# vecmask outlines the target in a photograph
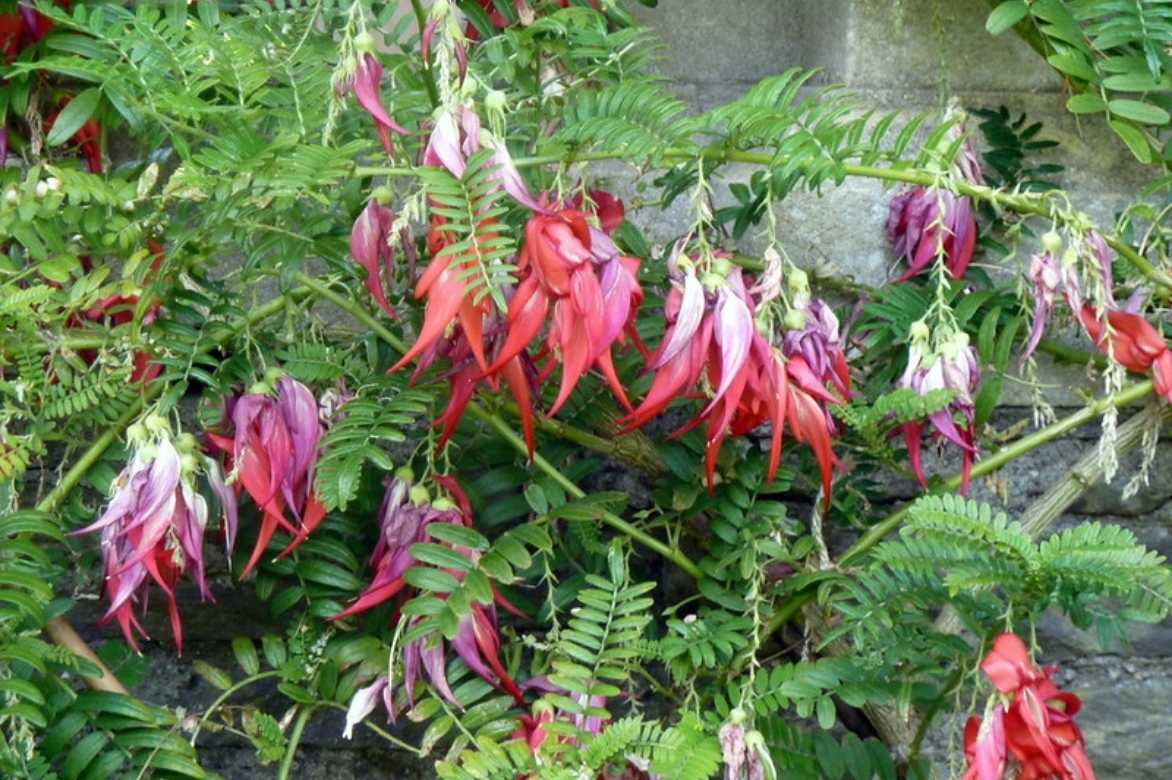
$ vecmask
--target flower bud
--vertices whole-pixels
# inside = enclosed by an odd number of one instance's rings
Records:
[[[808,275],[801,269],[794,268],[787,276],[787,284],[790,290],[795,293],[800,294],[809,292],[809,286]]]
[[[127,438],[130,443],[136,443],[144,441],[147,437],[147,432],[145,427],[140,423],[135,422],[128,427],[126,433]]]
[[[727,277],[733,268],[732,262],[726,258],[715,258],[712,263],[712,271],[722,277]]]
[[[1044,234],[1041,239],[1041,243],[1044,250],[1049,253],[1056,255],[1062,248],[1063,243],[1060,235],[1056,231],[1052,230]]]
[[[426,487],[422,485],[413,485],[409,492],[409,499],[414,506],[421,506],[430,503],[430,494]]]
[[[287,374],[284,369],[275,366],[266,370],[263,380],[269,383],[275,383]]]
[[[5,202],[9,205],[15,206],[20,202],[20,194],[16,189],[10,188],[5,193]]]
[[[382,206],[388,206],[393,199],[393,191],[388,187],[384,185],[374,189],[371,194],[371,198],[377,203]]]
[[[192,434],[185,432],[180,434],[176,439],[176,447],[182,452],[195,452],[198,448],[198,442]]]
[[[146,444],[138,450],[139,457],[140,457],[145,461],[152,461],[157,455],[157,447],[153,444]]]
[[[49,189],[47,183],[43,180],[36,183],[34,192],[37,199],[43,199],[48,193]]]
[[[785,313],[784,324],[787,330],[799,330],[805,326],[806,322],[806,316],[804,312],[798,309],[790,309]]]
[[[157,414],[149,414],[144,422],[147,432],[154,433],[170,432],[170,424],[166,418]]]
[[[399,480],[406,483],[413,483],[415,476],[412,468],[408,466],[401,466],[394,473],[394,477]]]
[[[372,37],[369,33],[364,31],[356,36],[353,41],[355,50],[361,53],[371,53],[374,49],[374,42]]]
[[[435,0],[430,9],[430,15],[434,18],[438,19],[447,16],[450,10],[449,0]]]
[[[504,92],[495,89],[488,91],[484,99],[484,105],[489,111],[498,112],[503,112],[506,106],[506,96]]]
[[[1079,253],[1074,247],[1068,247],[1063,254],[1061,259],[1064,266],[1071,267],[1076,267],[1078,263]]]
[[[432,506],[439,511],[455,511],[457,508],[455,504],[450,499],[441,496],[437,498],[432,502]]]
[[[190,453],[185,453],[181,456],[180,461],[181,469],[184,474],[194,474],[198,468],[198,461],[194,455]]]
[[[922,319],[912,324],[910,331],[910,336],[913,341],[927,341],[930,336],[930,331],[927,325]]]
[[[134,211],[135,207],[133,200],[127,200],[122,203],[121,207],[121,211],[125,213],[130,213]]]
[[[273,390],[271,384],[261,381],[251,385],[248,392],[251,394],[264,395],[271,395]]]
[[[53,192],[59,192],[62,186],[61,182],[58,178],[50,176],[45,181],[46,184],[49,190]]]
[[[746,722],[747,718],[747,713],[742,707],[735,707],[729,712],[728,721],[736,725],[740,725]]]

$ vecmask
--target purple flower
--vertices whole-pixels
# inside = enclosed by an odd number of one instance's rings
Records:
[[[422,164],[434,167],[443,167],[458,179],[464,175],[467,159],[486,146],[494,152],[489,164],[496,167],[489,177],[498,182],[505,191],[519,203],[535,211],[545,213],[549,210],[542,207],[528,190],[513,160],[503,139],[499,139],[482,129],[478,115],[469,106],[461,105],[452,110],[444,110],[439,114],[422,156]]]
[[[786,331],[783,341],[783,352],[787,358],[801,355],[810,369],[824,384],[831,383],[845,399],[849,400],[851,396],[851,383],[849,369],[842,346],[838,320],[832,309],[824,301],[816,299],[808,302],[803,310],[796,310],[802,325]]]
[[[977,234],[977,227],[971,202],[968,198],[945,190],[936,190],[922,186],[902,191],[893,198],[886,227],[887,237],[894,254],[907,262],[908,268],[896,281],[903,282],[924,271],[941,251],[944,255],[946,266],[953,277],[962,279],[973,256]]]
[[[1052,312],[1056,293],[1062,281],[1062,273],[1059,261],[1050,251],[1031,255],[1029,269],[1029,278],[1033,284],[1034,306],[1034,317],[1030,336],[1019,362],[1024,365],[1040,343],[1048,320]],[[1074,294],[1077,296],[1077,288]]]

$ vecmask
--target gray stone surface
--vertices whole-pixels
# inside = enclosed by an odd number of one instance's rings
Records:
[[[1007,106],[1046,123],[1046,135],[1063,144],[1053,158],[1068,168],[1063,181],[1078,206],[1106,226],[1148,175],[1094,119],[1079,125],[1063,108],[1062,85],[1025,44],[1011,35],[993,39],[983,31],[987,4],[978,0],[823,0],[661,0],[658,9],[638,8],[637,15],[660,34],[666,46],[661,70],[681,97],[698,111],[735,97],[760,78],[799,65],[824,69],[814,83],[842,82],[859,92],[863,104],[911,113],[940,107],[953,93],[971,107]],[[1163,780],[1172,774],[1172,624],[1138,628],[1129,647],[1104,651],[1095,639],[1055,618],[1044,621],[1039,638],[1049,660],[1063,665],[1062,681],[1087,702],[1081,719],[1090,752],[1101,780]],[[778,208],[779,226],[790,255],[803,264],[835,270],[872,285],[889,279],[891,266],[882,231],[888,195],[876,181],[853,180],[821,195],[796,193]],[[191,606],[186,612],[189,635],[201,637],[177,664],[166,648],[152,647],[152,677],[140,689],[149,699],[190,709],[208,703],[215,693],[189,671],[194,657],[230,666],[229,638],[239,633],[258,635],[275,627],[245,589],[219,589],[221,604],[213,610]],[[1150,546],[1172,554],[1172,483],[1172,448],[1163,446],[1154,473],[1165,477],[1125,503],[1118,493],[1136,459],[1126,460],[1115,485],[1093,487],[1058,528],[1090,518],[1125,524]],[[336,718],[313,725],[294,772],[296,778],[429,777],[421,765],[366,739],[344,744]],[[1013,464],[996,477],[1013,487],[1009,511],[1020,510],[1094,443],[1098,433],[1092,425]],[[258,767],[250,749],[213,736],[204,759],[227,778],[268,777],[273,770]],[[1041,371],[1060,415],[1082,403],[1070,389],[1085,384],[1085,371],[1077,367],[1054,367],[1040,357]],[[633,216],[655,241],[676,237],[689,220],[685,203],[679,202],[665,213],[650,210]],[[1029,396],[1009,382],[1007,399],[1023,408],[1006,410],[996,421],[1000,429],[1028,414]],[[634,194],[629,172],[617,166],[603,169],[628,196]],[[980,482],[973,491],[978,498],[999,503],[995,483]],[[913,484],[892,483],[892,501],[916,494]],[[751,168],[726,168],[733,178],[748,178]],[[168,633],[156,615],[148,626],[164,637]],[[952,460],[938,464],[930,454],[927,467],[952,470]],[[717,197],[729,198],[722,184]]]

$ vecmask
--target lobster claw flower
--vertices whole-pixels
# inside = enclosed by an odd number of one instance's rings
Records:
[[[1106,324],[1090,304],[1085,304],[1079,313],[1084,329],[1099,349],[1124,368],[1137,373],[1147,373],[1150,369],[1157,394],[1172,402],[1172,353],[1160,332],[1139,314],[1121,310],[1110,310],[1106,312]]]
[[[148,584],[151,580],[163,591],[167,602],[174,641],[180,654],[183,646],[182,627],[174,590],[179,578],[189,571],[204,601],[212,598],[205,575],[203,552],[208,516],[207,501],[194,490],[194,478],[199,462],[193,454],[180,455],[166,432],[157,432],[145,443],[141,435],[131,434],[135,449],[131,461],[114,482],[114,492],[105,511],[94,523],[72,533],[77,534],[101,531],[101,546],[106,575],[105,588],[110,603],[102,621],[117,620],[127,643],[138,650],[135,632],[147,637],[135,614],[135,605],[145,607]],[[226,514],[230,505],[225,503]]]
[[[802,327],[788,330],[783,339],[783,351],[787,357],[801,356],[808,367],[822,382],[832,384],[845,401],[851,399],[851,380],[840,333],[838,320],[831,307],[821,300],[808,301],[804,309],[798,311],[803,322]]]
[[[504,668],[499,656],[500,644],[495,608],[491,605],[474,604],[470,612],[462,621],[452,644],[453,649],[469,668],[484,680],[506,691],[518,705],[524,706],[525,700],[522,692]]]
[[[408,131],[396,122],[387,112],[382,102],[380,85],[383,74],[383,66],[371,52],[364,52],[359,55],[353,83],[353,90],[356,98],[361,106],[373,119],[382,144],[388,156],[393,156],[393,147],[390,136],[391,131],[403,137],[409,135]]]
[[[376,679],[373,683],[356,691],[352,697],[347,709],[343,734],[344,739],[352,739],[354,727],[372,713],[381,699],[391,719],[395,718],[395,709],[388,678],[384,676]]]
[[[1042,338],[1046,324],[1053,309],[1056,294],[1062,281],[1060,262],[1050,251],[1031,255],[1029,266],[1029,278],[1033,285],[1034,305],[1034,317],[1030,335],[1020,360],[1023,365],[1035,351]]]
[[[969,765],[964,780],[993,780],[1001,778],[1005,767],[1006,748],[1020,766],[1019,778],[1057,778],[1064,780],[1093,780],[1095,776],[1086,754],[1084,738],[1073,717],[1081,710],[1081,701],[1073,694],[1061,691],[1051,679],[1054,668],[1039,669],[1032,661],[1025,645],[1015,634],[1001,634],[980,666],[1008,703],[997,706],[986,724],[973,717],[966,727],[966,757]]]
[[[974,716],[967,720],[964,732],[965,755],[968,767],[962,780],[1002,780],[1006,768],[1007,758],[1007,749],[1005,727],[1005,711],[1001,705],[997,705],[989,716],[984,719]]]
[[[892,199],[886,228],[888,240],[895,255],[907,261],[907,269],[896,281],[904,282],[924,271],[941,251],[945,254],[947,268],[953,277],[962,279],[973,256],[977,234],[977,227],[971,202],[968,198],[943,190],[936,190],[921,186],[901,192]]]
[[[366,272],[366,286],[380,307],[392,318],[398,317],[389,303],[384,290],[384,280],[392,281],[394,255],[390,242],[395,216],[393,211],[372,198],[356,220],[351,231],[350,248],[352,257]]]

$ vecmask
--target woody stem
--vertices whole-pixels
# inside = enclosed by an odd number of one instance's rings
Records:
[[[352,299],[336,292],[318,280],[299,272],[293,277],[299,282],[360,321],[376,335],[402,354],[407,351],[406,345],[396,336]],[[599,512],[602,522],[668,559],[695,578],[702,576],[699,567],[681,551],[662,542],[611,512]],[[498,416],[473,401],[466,406],[469,413],[485,422],[507,442],[523,454],[528,455],[527,444],[513,429]],[[587,494],[538,452],[533,458],[534,466],[552,478],[575,498],[582,498]],[[611,454],[618,453],[604,439],[576,430],[575,442]],[[568,426],[562,423],[547,425],[539,423],[539,427],[552,433],[564,435]]]

